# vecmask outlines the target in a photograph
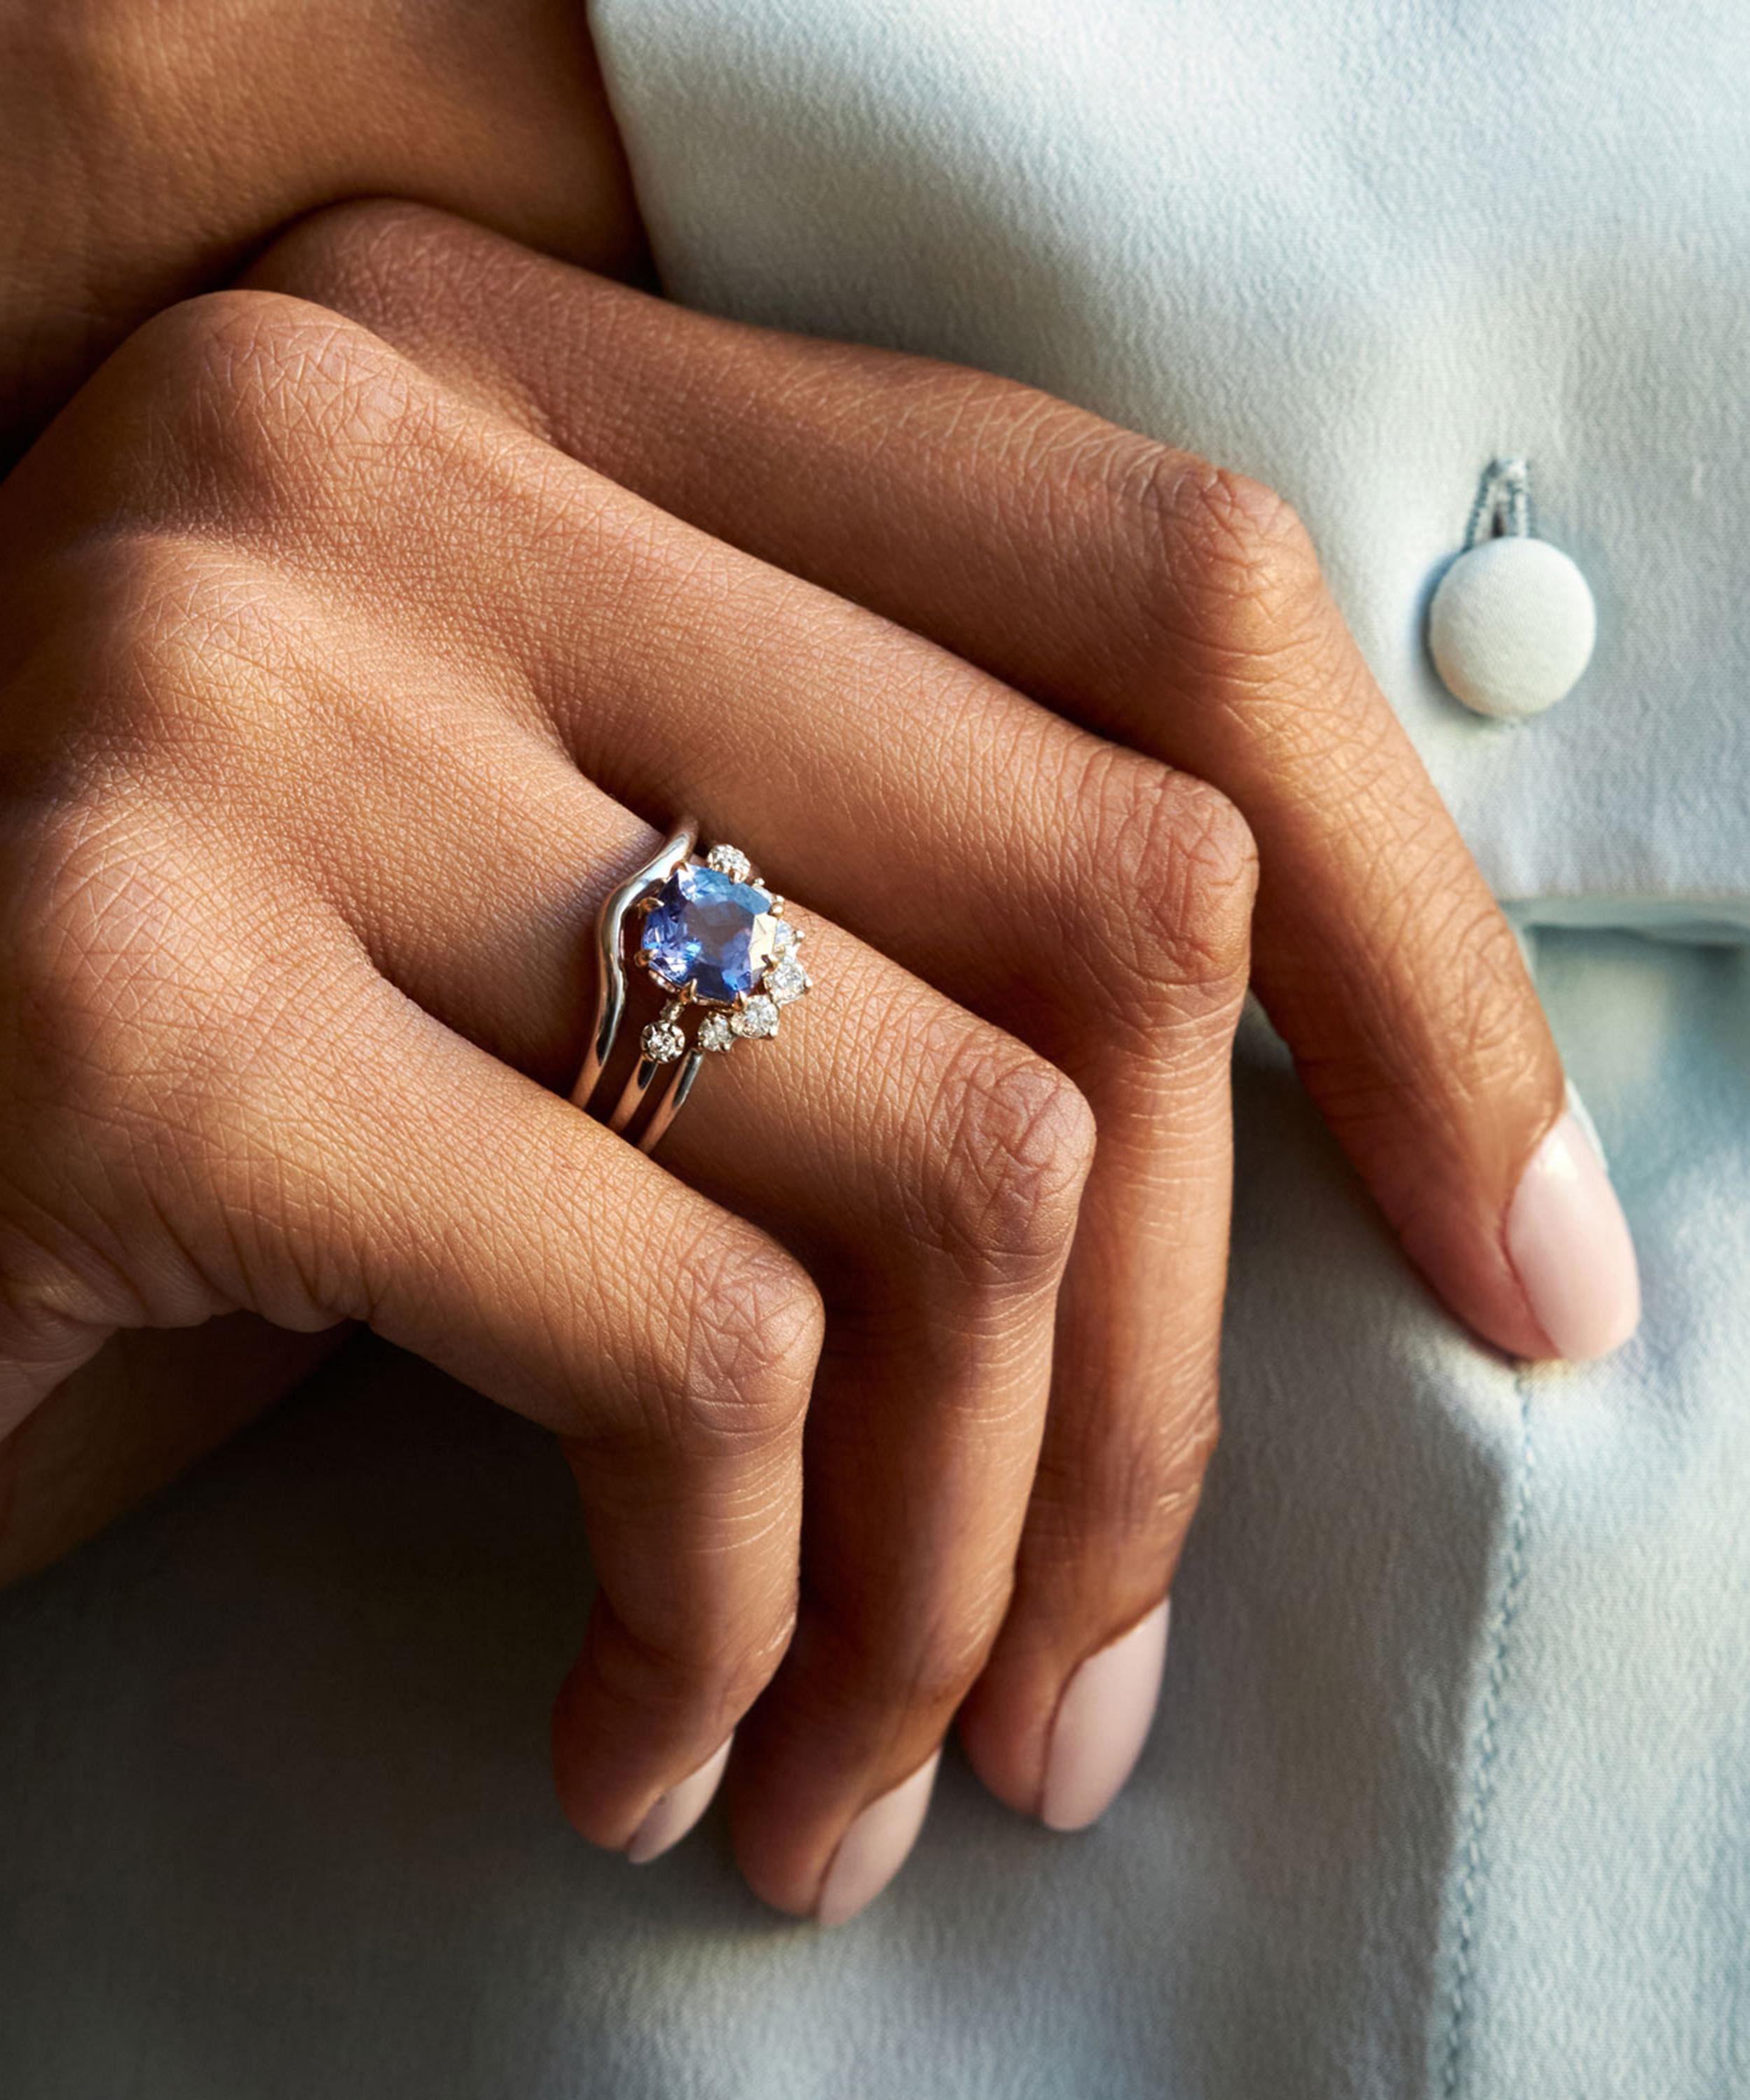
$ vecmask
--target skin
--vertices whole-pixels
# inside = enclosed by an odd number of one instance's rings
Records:
[[[550,254],[622,276],[648,270],[643,237],[581,7],[571,0],[0,0],[0,465],[9,464],[88,375],[140,323],[180,298],[224,285],[279,232],[302,216],[350,198],[387,195],[435,205]]]
[[[1332,607],[1291,514],[1271,493],[1025,390],[918,360],[794,342],[685,315],[456,218],[401,204],[322,213],[257,258],[247,290],[175,307],[137,330],[0,491],[0,909],[16,960],[0,1020],[0,1448],[11,1467],[14,1565],[41,1558],[207,1441],[236,1410],[164,1382],[161,1405],[104,1368],[105,1336],[246,1312],[300,1336],[359,1317],[548,1424],[564,1439],[602,1581],[555,1730],[560,1786],[577,1826],[623,1846],[667,1789],[740,1726],[730,1789],[738,1855],[769,1900],[811,1908],[834,1847],[856,1811],[906,1777],[959,1714],[975,1762],[1013,1805],[1036,1809],[1051,1714],[1076,1665],[1135,1622],[1167,1590],[1215,1433],[1216,1351],[1228,1227],[1227,1052],[1250,971],[1310,1087],[1432,1284],[1479,1333],[1521,1355],[1548,1353],[1502,1251],[1501,1220],[1520,1169],[1560,1110],[1560,1066],[1505,928]],[[588,1001],[587,929],[677,807],[743,846],[797,902],[821,989],[779,1039],[714,1063],[657,1166],[558,1099],[580,1057]],[[210,183],[100,234],[95,205],[64,280],[51,240],[22,244],[6,341],[21,438],[97,355],[165,299],[238,266],[276,223],[349,185],[301,131],[215,141]],[[560,254],[636,267],[611,135],[479,194],[478,134],[442,180],[392,161],[433,148],[472,47],[442,9],[419,48],[438,99],[347,98],[352,56],[306,120],[406,194],[435,196]],[[489,78],[540,139],[557,16],[534,11]],[[136,185],[160,162],[176,94],[117,157]],[[209,65],[248,25],[241,11],[190,9]],[[600,112],[586,53],[553,92]],[[356,128],[393,110],[379,164]]]
[[[790,574],[804,574],[949,646],[1117,744],[1223,789],[1210,852],[1184,887],[1175,867],[1138,865],[1126,839],[1146,838],[1148,818],[1089,825],[1085,784],[1075,818],[1045,817],[1016,770],[1004,730],[991,800],[1026,810],[1023,834],[994,853],[976,848],[945,937],[925,938],[940,882],[914,889],[885,855],[843,905],[915,968],[1019,1035],[1076,1080],[1100,1132],[1059,1300],[1056,1370],[1013,1599],[959,1718],[974,1762],[1013,1806],[1036,1808],[1050,1720],[1075,1664],[1132,1625],[1170,1582],[1214,1436],[1228,1169],[1225,1068],[1233,957],[1198,923],[1212,871],[1244,849],[1259,867],[1250,980],[1294,1050],[1303,1076],[1407,1247],[1449,1305],[1505,1350],[1553,1355],[1505,1255],[1502,1220],[1526,1161],[1561,1110],[1559,1062],[1510,930],[1326,593],[1304,532],[1272,492],[1037,394],[981,373],[690,315],[466,228],[384,205],[333,214],[295,233],[259,265],[256,280],[314,297],[441,369],[457,389]],[[967,701],[932,707],[928,721],[871,695],[849,721],[831,675],[805,704],[813,721],[834,726],[825,778],[853,781],[892,772],[895,748],[928,748],[935,787],[967,730]],[[718,719],[728,735],[677,721],[678,792],[707,801],[767,711],[780,746],[789,694],[775,706],[752,696]],[[928,836],[915,805],[872,796],[840,836],[831,804],[805,793],[790,819],[830,845],[817,880],[862,867],[859,840]],[[1040,836],[1069,827],[1069,933],[1062,949],[1039,942],[1042,896],[1027,880]],[[922,858],[932,871],[992,821],[959,796]],[[1126,951],[1136,915],[1113,914],[1113,895],[1160,900],[1166,945],[1153,955]],[[849,1595],[881,1596],[878,1523],[841,1577]],[[1008,918],[1018,962],[990,970],[965,933]],[[1000,864],[993,887],[977,884],[981,858]]]
[[[648,275],[648,255],[583,14],[575,0],[510,0],[487,11],[458,0],[0,0],[0,470],[11,465],[99,365],[138,325],[180,299],[225,285],[289,223],[341,199],[380,192],[439,204],[544,250],[624,277]],[[333,1345],[235,1315],[205,1343],[142,1331],[71,1380],[0,1446],[0,1582],[40,1567],[218,1441],[248,1412],[271,1402]]]

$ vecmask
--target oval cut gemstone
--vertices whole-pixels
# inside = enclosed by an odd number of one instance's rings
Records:
[[[640,945],[646,966],[663,982],[677,989],[690,986],[702,999],[728,1005],[752,990],[775,956],[778,920],[770,912],[771,898],[765,891],[706,866],[688,863],[668,880],[645,921]]]

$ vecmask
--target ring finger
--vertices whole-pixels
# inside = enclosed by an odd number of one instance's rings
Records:
[[[934,1752],[1001,1626],[1046,1413],[1055,1304],[1093,1139],[1087,1108],[1060,1072],[841,930],[792,903],[816,990],[783,1011],[778,1039],[711,1057],[662,1154],[690,1184],[781,1238],[813,1273],[826,1299],[827,1336],[806,1433],[803,1560],[798,1626],[776,1681],[740,1734],[733,1783],[738,1851],[755,1888],[784,1908],[837,1918],[861,1906],[898,1866],[922,1815]],[[404,698],[377,711],[376,778],[350,777],[361,805],[321,812],[333,873],[379,966],[429,1012],[500,1057],[562,1088],[581,1059],[593,989],[590,924],[606,889],[650,854],[655,836],[577,774],[551,744],[476,713],[471,694],[426,683],[417,708]],[[624,1597],[611,1617],[601,1609],[561,1705],[556,1744],[562,1794],[583,1827],[597,1828],[593,1802],[641,1753],[625,1732],[664,1706],[692,1712],[666,1731],[665,1770],[708,1767],[721,1746],[717,1709],[668,1657],[638,1653]],[[578,1444],[571,1448],[593,1532],[661,1521],[666,1488],[645,1460]],[[398,801],[425,840],[412,880],[384,880],[391,855],[355,844],[386,820],[399,832]],[[633,1021],[650,1018],[657,995],[649,989]]]
[[[357,335],[327,346],[337,430],[392,472],[374,510],[305,518],[302,549],[276,514],[271,539],[342,580],[375,637],[397,631],[423,652],[439,632],[472,695],[499,700],[434,748],[429,696],[411,720],[422,749],[447,769],[484,721],[514,733],[502,699],[521,695],[526,728],[654,814],[689,803],[752,846],[778,880],[1033,1042],[1058,1070],[1026,1058],[1025,1087],[984,1051],[954,1050],[939,1096],[940,1046],[913,1045],[876,1000],[831,1052],[839,1081],[882,1071],[890,1123],[860,1158],[871,1196],[902,1169],[859,1241],[838,1198],[791,1185],[806,1151],[787,1127],[760,1158],[741,1132],[715,1157],[691,1109],[664,1155],[701,1185],[790,1233],[810,1232],[848,1346],[828,1345],[833,1384],[884,1397],[882,1450],[893,1451],[893,1389],[914,1410],[932,1394],[987,1391],[1025,1355],[1042,1392],[1050,1301],[1091,1135],[1074,1079],[1102,1120],[1098,1193],[1068,1297],[1046,1467],[994,1686],[981,1688],[975,1754],[998,1791],[1057,1820],[1086,1820],[1121,1780],[1152,1701],[1146,1674],[1127,1687],[1117,1725],[1069,1732],[1101,1751],[1101,1768],[1071,1774],[1082,1813],[1052,1814],[1065,1692],[1087,1660],[1157,1606],[1169,1582],[1210,1438],[1227,1199],[1226,1050],[1243,982],[1251,866],[1243,827],[1213,792],[1081,731],[915,637],[734,552],[413,377],[379,342]],[[975,1641],[920,1674],[888,1604],[910,1570],[930,1584],[940,1555],[910,1547],[889,1591],[872,1575],[893,1534],[870,1493],[864,1410],[820,1406],[809,1470],[831,1520],[810,1526],[802,1621],[781,1682],[758,1723],[762,1772],[782,1769],[785,1788],[748,1778],[738,1817],[757,1883],[799,1908],[822,1855],[794,1839],[793,1803],[831,1790],[850,1710],[842,1688],[902,1659],[898,1710],[946,1712],[983,1655]],[[461,521],[452,589],[403,573],[418,523],[436,501]],[[515,1004],[494,994],[490,1011],[450,1017],[495,1043]],[[561,1084],[550,1039],[505,1051]],[[893,1266],[919,1242],[954,1290]],[[429,832],[430,788],[420,786],[402,828]],[[397,404],[394,432],[373,430],[372,403]],[[447,939],[427,965],[434,996],[449,966]],[[982,1483],[970,1501],[1002,1508],[1004,1492]],[[756,1863],[780,1852],[790,1864],[775,1881]],[[863,1757],[890,1780],[903,1759]],[[899,1008],[922,989],[896,973]],[[912,1308],[932,1323],[919,1349]]]

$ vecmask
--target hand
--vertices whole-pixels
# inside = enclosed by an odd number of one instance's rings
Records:
[[[8,973],[0,1015],[0,1436],[118,1329],[186,1325],[241,1308],[304,1331],[357,1317],[558,1431],[574,1459],[601,1587],[556,1730],[561,1791],[587,1836],[626,1846],[762,1698],[734,1759],[736,1842],[753,1885],[786,1908],[844,1916],[897,1865],[909,1833],[882,1813],[841,1846],[853,1820],[926,1765],[1004,1623],[1021,1805],[1051,1808],[1047,1745],[1060,1679],[1162,1598],[1208,1439],[1227,1203],[1226,1051],[1245,981],[1252,867],[1245,828],[1216,792],[1078,730],[921,639],[707,538],[454,392],[359,327],[277,295],[245,292],[174,309],[134,337],[0,490],[0,898]],[[772,1043],[721,1061],[653,1164],[556,1097],[580,1060],[591,990],[589,928],[602,895],[652,849],[648,824],[689,802],[799,900],[818,989]],[[1061,1069],[888,957],[886,938],[969,998],[1010,1006],[1105,1085],[1115,1123],[1069,1337],[1085,1420],[1040,1486],[1046,1526],[1065,1520],[1063,1590],[1007,1606],[1046,1418],[1058,1290],[1095,1143],[1087,1100]],[[926,765],[893,762],[899,736],[942,726]],[[1148,1318],[1122,1284],[1148,1294],[1171,1270],[1172,1317]],[[809,1535],[797,1598],[805,1410]]]
[[[1560,1062],[1510,931],[1325,590],[1307,535],[1275,494],[1020,386],[926,361],[748,329],[676,309],[415,209],[362,205],[311,222],[264,259],[257,280],[316,298],[366,324],[465,392],[706,531],[932,639],[1109,740],[1219,786],[1246,819],[1260,853],[1253,981],[1334,1132],[1434,1288],[1485,1339],[1523,1357],[1605,1354],[1638,1320],[1638,1277],[1625,1223],[1595,1152],[1567,1107]],[[1187,1003],[1225,985],[1227,957],[1211,942],[1212,970],[1117,948],[1152,907],[1187,932],[1186,858],[1112,854],[1126,826],[1088,823],[1088,793],[1075,797],[1082,885],[1064,915],[1032,913],[1029,883],[1001,967],[981,968],[963,924],[947,941],[904,886],[830,893],[843,911],[923,975],[1028,1041],[1078,1082],[1101,1133],[1059,1309],[1054,1396],[1005,1626],[959,1717],[974,1764],[1003,1798],[1066,1822],[1098,1811],[1124,1770],[1152,1692],[1146,1647],[1117,1645],[1082,1678],[1075,1665],[1127,1624],[1174,1564],[1214,1435],[1214,1209],[1185,1176],[1215,1174],[1212,1091],[1194,1074],[1224,1031],[1197,1032]],[[925,712],[861,681],[822,770],[852,805],[844,845],[827,803],[819,833],[848,870],[860,823],[896,762],[953,772],[970,730],[959,693]],[[723,717],[714,744],[686,732],[668,762],[676,792],[703,794],[747,734],[787,743],[788,693]],[[1065,1745],[1098,1696],[1108,1756],[1076,1776]],[[1012,889],[1059,820],[1037,818],[1006,867]],[[972,889],[966,915],[989,924],[1003,904]],[[962,801],[964,846],[979,837],[984,812]],[[1024,810],[1035,790],[1017,765],[1007,793]],[[953,834],[931,843],[926,863],[954,858]]]
[[[642,234],[580,0],[375,0],[366,8],[348,0],[0,0],[0,471],[11,464],[49,417],[131,329],[173,301],[223,284],[284,227],[315,208],[364,192],[421,197],[568,258],[624,274],[646,267]]]
[[[485,552],[443,558],[466,573],[461,614],[442,593],[433,605],[429,485],[435,479],[447,504],[483,478],[411,470],[393,478],[397,501],[384,501],[372,479],[365,496],[316,500],[276,464],[222,462],[260,512],[245,537],[257,563],[291,569],[302,601],[345,549],[355,562],[361,550],[376,564],[355,588],[383,609],[370,631],[403,636],[412,665],[377,682],[392,695],[446,690],[423,660],[460,620],[465,645],[447,641],[471,666],[482,646],[482,602],[499,606],[513,663],[493,683],[555,695],[556,717],[573,750],[601,745],[604,776],[670,808],[699,782],[706,814],[740,834],[795,893],[818,902],[834,893],[893,947],[1016,1025],[1082,1076],[1102,1116],[1101,1142],[1073,1280],[1062,1309],[1060,1377],[1022,1548],[1020,1588],[966,1718],[981,1768],[1016,1805],[1050,1807],[1053,1713],[1065,1679],[1106,1634],[1121,1630],[1164,1589],[1212,1431],[1214,1305],[1219,1294],[1225,1136],[1221,1067],[1241,969],[1248,870],[1244,830],[1218,796],[1051,721],[1036,708],[910,638],[748,563],[530,448],[515,454],[540,494],[515,501],[485,475]],[[744,1861],[757,1886],[797,1908],[816,1898],[848,1815],[937,1737],[1000,1617],[1043,1385],[1038,1302],[1048,1300],[1087,1128],[1079,1096],[1036,1065],[1019,1079],[969,1088],[963,1052],[949,1058],[969,1104],[959,1115],[924,1119],[936,1141],[919,1158],[915,1120],[891,1114],[886,1129],[899,1154],[850,1178],[862,1215],[846,1216],[844,1161],[873,1159],[879,1147],[821,1154],[830,1174],[800,1188],[782,1147],[799,1141],[798,1098],[784,1110],[778,1151],[762,1157],[750,1190],[747,1112],[727,1085],[703,1094],[677,1129],[669,1156],[702,1185],[765,1219],[830,1282],[833,1317],[810,1429],[809,1543],[802,1617],[782,1674],[738,1758],[736,1824]],[[483,962],[496,997],[483,1004],[465,964],[478,927],[443,920],[443,889],[419,888],[412,931],[372,942],[387,971],[441,1017],[542,1075],[562,1083],[581,1021],[579,929],[605,881],[638,854],[624,849],[581,899],[552,904],[553,866],[565,857],[549,836],[540,849],[481,864],[481,825],[471,805],[460,839],[457,889],[469,902],[498,883],[500,865],[527,869],[540,937],[501,942]],[[697,1711],[634,1745],[615,1733],[628,1702],[602,1696],[588,1650],[561,1732],[562,1767],[573,1812],[592,1834],[607,1833],[628,1790],[655,1763],[671,1777],[689,1768],[669,1747]],[[439,1333],[412,1332],[390,1299],[371,1301],[381,1324],[536,1412],[516,1361],[529,1339],[512,1326],[457,1339],[456,1306],[443,1307]],[[465,325],[429,354],[521,413],[558,420],[563,384],[550,398]],[[298,397],[309,380],[308,344],[280,361],[302,373],[267,386],[246,360],[244,406],[271,434],[289,420],[332,479],[335,448],[330,424],[311,423]],[[377,907],[386,870],[414,847],[433,850],[405,821],[359,824],[359,883]],[[1012,1171],[989,1180],[1003,1125],[1016,1097],[1045,1085],[1050,1105],[1024,1126],[1056,1132],[1043,1150],[1023,1144]],[[381,216],[352,214],[309,237],[303,257],[392,253]],[[726,1651],[726,1621],[690,1653],[728,1710],[761,1672]],[[889,761],[894,723],[952,726],[923,781],[902,778]],[[343,662],[356,634],[302,637],[293,655],[317,691],[334,704],[331,658]],[[1114,840],[1141,909],[1114,912],[1109,894],[1092,893],[1086,868]],[[616,1590],[636,1599],[635,1555],[617,1582],[611,1524],[590,1511],[609,1600],[592,1625],[611,1626]],[[161,495],[131,496],[127,558],[187,529],[157,518]],[[288,1096],[330,1077],[308,1060],[358,1047],[326,1029],[319,1045],[293,1046]],[[1508,977],[1497,990],[1503,1041],[1540,1025],[1522,979]],[[809,802],[797,777],[826,753],[849,805]],[[31,1333],[63,1299],[40,1279],[14,1291]],[[919,1217],[959,1290],[944,1293],[940,1278],[907,1244]],[[417,737],[386,740],[417,780],[429,780],[430,747]],[[381,468],[387,447],[349,443],[341,449],[348,474]],[[202,416],[183,414],[192,429],[184,478],[203,484]],[[149,630],[187,592],[170,586],[143,593]],[[221,402],[233,404],[196,329],[194,363]],[[160,382],[174,397],[190,390],[184,342]],[[127,432],[110,429],[90,446],[92,457],[126,460]],[[760,739],[781,767],[775,782],[731,730]],[[690,634],[667,617],[689,594],[705,599]],[[353,1308],[346,1289],[314,1297],[304,1317]],[[507,434],[489,412],[478,443],[502,461]],[[516,1206],[493,1222],[491,1206],[468,1207],[485,1232],[507,1233]],[[862,1036],[854,1027],[845,1066],[867,1088]],[[228,717],[239,708],[234,677],[205,701]],[[871,1017],[891,1057],[902,1057],[905,1035]],[[431,224],[414,225],[422,267],[432,269]],[[893,1368],[910,1349],[926,1368],[903,1383]],[[1174,1307],[1171,1320],[1137,1314],[1139,1301],[1161,1299]],[[54,594],[24,589],[38,628]],[[44,449],[55,454],[104,382]],[[719,1680],[726,1652],[743,1663],[726,1696]],[[104,1324],[87,1306],[78,1328],[81,1347]],[[604,1480],[599,1459],[585,1467],[586,1504]],[[62,484],[85,489],[93,477],[63,461]],[[616,721],[604,697],[617,687],[633,704]],[[139,646],[139,618],[121,623],[123,654]],[[441,938],[419,938],[421,915],[436,912]],[[218,1302],[267,1303],[253,1285]],[[271,788],[284,796],[288,774],[275,754]],[[403,435],[395,457],[427,462]],[[567,294],[593,298],[587,280],[566,279]],[[941,885],[954,885],[956,909],[944,916]],[[273,1136],[271,1116],[250,1115],[265,1140]],[[522,287],[547,298],[537,266]],[[897,1507],[919,1512],[911,1527],[895,1524]],[[403,784],[380,798],[398,815]],[[578,579],[601,585],[575,605]],[[234,404],[221,425],[234,449]],[[42,689],[51,708],[67,681]],[[483,562],[495,589],[483,596],[478,571]],[[726,693],[734,708],[698,705]],[[407,1090],[384,1113],[406,1113]]]
[[[1217,785],[1246,818],[1261,858],[1252,981],[1311,1092],[1416,1262],[1457,1315],[1501,1349],[1526,1358],[1607,1354],[1638,1319],[1638,1283],[1625,1224],[1589,1143],[1565,1110],[1562,1067],[1509,929],[1325,588],[1308,536],[1276,494],[1018,385],[932,361],[756,329],[686,311],[414,207],[366,204],[316,218],[277,245],[255,275],[350,314],[448,378],[677,516],[936,641],[1100,735]],[[1093,1100],[1104,1137],[1095,1190],[1117,1147],[1095,1052],[1029,1011],[1028,991],[1012,984],[974,1001],[1072,1072]],[[1109,912],[1128,908],[1114,870],[1090,862],[1086,873]]]
[[[571,0],[509,0],[487,12],[464,0],[381,0],[366,11],[335,0],[266,8],[235,0],[0,0],[0,473],[132,328],[177,298],[222,284],[288,223],[324,202],[373,187],[427,197],[558,254],[627,275],[647,268],[644,245],[583,12]],[[240,1316],[182,1337],[142,1330],[85,1365],[0,1453],[0,1582],[43,1564],[280,1396],[342,1332],[314,1341]]]

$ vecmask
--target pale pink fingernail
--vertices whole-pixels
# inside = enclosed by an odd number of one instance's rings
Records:
[[[1638,1262],[1626,1220],[1601,1158],[1580,1118],[1570,1110],[1561,1117],[1532,1155],[1508,1208],[1505,1228],[1506,1250],[1534,1316],[1556,1352],[1570,1361],[1587,1361],[1607,1355],[1630,1337],[1641,1319],[1641,1298]]]
[[[1040,1811],[1041,1820],[1060,1832],[1082,1829],[1098,1820],[1129,1778],[1145,1741],[1157,1703],[1167,1642],[1170,1607],[1164,1600],[1126,1633],[1083,1662],[1071,1677],[1061,1696],[1051,1731]]]
[[[910,1852],[925,1819],[941,1754],[939,1750],[908,1778],[863,1809],[846,1829],[827,1873],[815,1910],[816,1921],[824,1926],[838,1926],[857,1914],[888,1885]]]
[[[633,1864],[646,1864],[682,1839],[700,1819],[713,1798],[727,1762],[734,1740],[733,1733],[709,1759],[657,1799],[625,1849],[625,1856]]]

